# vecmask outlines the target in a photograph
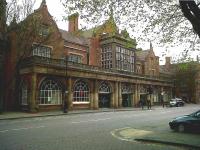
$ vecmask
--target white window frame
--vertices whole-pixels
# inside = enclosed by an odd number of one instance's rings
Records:
[[[35,43],[33,43],[32,48],[33,46],[32,55],[34,56],[38,56],[47,58],[51,58],[52,49],[53,49],[51,46],[43,45]]]
[[[42,105],[61,105],[62,103],[62,88],[58,83],[53,80],[49,79],[45,80],[41,83],[39,94],[40,94],[39,97],[39,104]],[[53,101],[54,99],[54,103],[52,103]]]
[[[89,87],[87,83],[81,80],[80,80],[76,82],[73,89],[74,89],[73,92],[73,104],[79,104],[90,103],[90,94]]]

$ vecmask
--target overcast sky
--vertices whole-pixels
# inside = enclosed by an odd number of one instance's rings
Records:
[[[68,22],[63,20],[63,16],[65,16],[68,14],[65,14],[64,9],[60,0],[46,0],[47,6],[50,13],[54,18],[57,23],[58,27],[65,30],[68,30]],[[180,51],[181,48],[172,48],[167,50],[157,46],[153,43],[153,48],[156,55],[160,57],[160,64],[164,64],[165,58],[165,56],[175,57],[179,55]],[[138,47],[141,47],[143,49],[149,49],[149,43],[139,43]],[[42,1],[43,0],[36,0],[35,8],[33,9],[37,9],[40,5]],[[196,58],[196,54],[192,54],[194,55],[194,58]],[[163,54],[163,53],[165,53],[164,57]]]

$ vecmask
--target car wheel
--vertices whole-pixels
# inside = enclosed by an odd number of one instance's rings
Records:
[[[185,125],[183,124],[179,124],[177,128],[177,131],[182,133],[183,132],[185,131]]]
[[[182,105],[179,103],[178,102],[177,107],[180,107]]]

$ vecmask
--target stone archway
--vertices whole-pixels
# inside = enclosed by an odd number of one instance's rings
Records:
[[[122,106],[125,107],[131,107],[132,105],[132,96],[133,98],[132,94],[133,96],[131,85],[124,83],[123,83],[121,87],[122,93]]]
[[[102,108],[109,108],[111,105],[111,95],[112,91],[111,86],[109,83],[104,81],[103,83],[102,81],[99,87],[99,93],[98,91],[99,95],[99,107]]]

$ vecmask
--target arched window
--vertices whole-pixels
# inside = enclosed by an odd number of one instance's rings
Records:
[[[111,93],[111,89],[110,85],[106,82],[102,82],[99,88],[99,93]]]
[[[40,99],[40,104],[49,105],[57,105],[62,103],[62,88],[53,80],[46,80],[42,82],[40,89],[40,94],[39,101]]]
[[[122,84],[122,94],[125,94],[132,93],[131,90],[131,86],[127,84]]]
[[[23,105],[27,105],[28,103],[28,91],[27,84],[24,82],[22,82],[21,89],[21,104]]]
[[[82,81],[79,81],[75,83],[73,93],[73,102],[89,102],[89,91],[88,84],[86,82]]]
[[[140,93],[145,94],[147,93],[147,87],[145,86],[141,86],[140,89]]]

